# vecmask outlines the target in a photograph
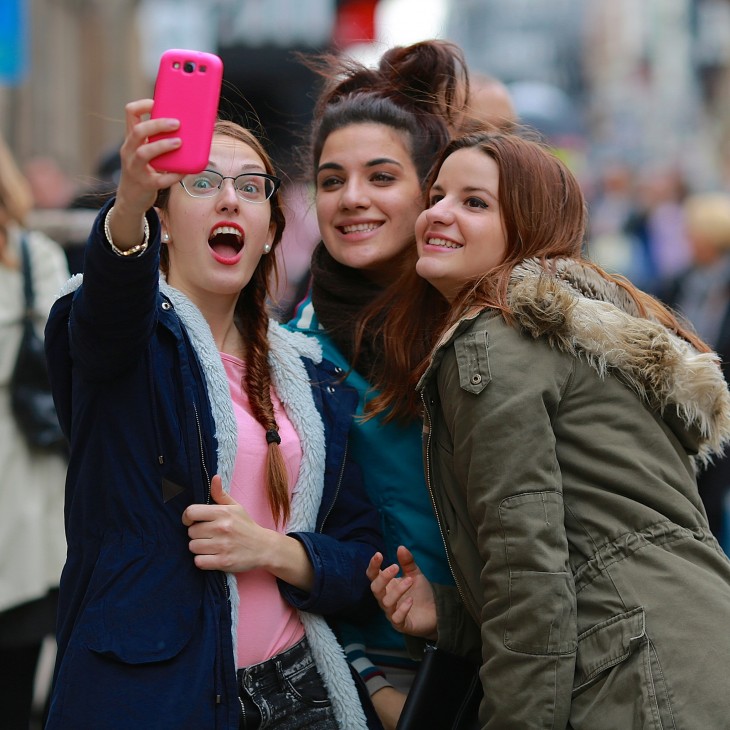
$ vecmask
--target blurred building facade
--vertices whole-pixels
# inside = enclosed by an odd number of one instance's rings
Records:
[[[386,33],[376,27],[379,5],[408,7],[409,0],[158,0],[2,0],[20,5],[27,19],[24,74],[11,81],[0,79],[0,128],[21,161],[40,155],[54,156],[78,180],[90,175],[101,155],[124,136],[124,102],[152,93],[155,62],[166,47],[192,47],[219,52],[225,59],[228,82],[224,90],[231,105],[253,106],[279,147],[307,123],[313,80],[301,72],[290,51],[345,47],[358,41],[400,41],[394,27]],[[682,158],[698,181],[720,177],[727,186],[730,148],[730,0],[509,0],[429,0],[433,17],[440,19],[434,33],[463,45],[470,65],[512,84],[536,84],[553,88],[570,102],[563,113],[599,156],[624,155],[635,160]]]

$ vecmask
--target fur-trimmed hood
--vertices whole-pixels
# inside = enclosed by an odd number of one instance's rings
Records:
[[[698,459],[704,465],[721,452],[730,441],[730,395],[715,353],[700,353],[691,345],[657,322],[640,316],[634,303],[625,290],[576,260],[562,259],[554,261],[555,273],[547,273],[538,260],[531,259],[514,268],[509,287],[509,303],[517,324],[533,337],[545,337],[551,346],[586,360],[602,377],[611,372],[629,386],[648,407],[658,410],[676,433],[679,428],[687,432],[680,435],[683,443],[696,442]]]

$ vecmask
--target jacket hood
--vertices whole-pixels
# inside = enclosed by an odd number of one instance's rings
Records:
[[[554,272],[547,272],[538,260],[531,258],[514,269],[509,286],[509,303],[516,321],[523,330],[534,337],[545,337],[551,346],[587,361],[602,378],[609,372],[621,379],[650,408],[658,411],[683,444],[703,464],[710,462],[713,456],[720,455],[730,440],[730,395],[715,353],[700,353],[690,344],[654,320],[641,317],[634,302],[624,289],[575,259],[554,260]]]

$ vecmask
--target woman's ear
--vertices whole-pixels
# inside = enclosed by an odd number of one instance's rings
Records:
[[[169,240],[169,235],[165,218],[165,214],[163,210],[155,205],[154,209],[157,214],[160,221],[161,227],[161,238],[164,243],[167,243]]]

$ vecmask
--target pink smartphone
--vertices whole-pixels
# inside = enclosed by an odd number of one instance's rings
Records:
[[[153,158],[150,164],[159,171],[184,173],[198,172],[205,168],[208,163],[213,133],[213,128],[217,114],[221,88],[223,68],[222,61],[217,55],[191,50],[171,49],[164,52],[161,58],[154,91],[154,100],[151,118],[177,118],[180,122],[179,128],[173,132],[151,137],[151,141],[168,137],[181,137],[182,143],[180,148]]]

